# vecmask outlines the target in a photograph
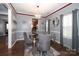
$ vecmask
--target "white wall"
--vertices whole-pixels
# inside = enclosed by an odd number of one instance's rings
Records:
[[[8,28],[9,26],[8,32],[9,30],[8,35],[8,48],[12,48],[17,39],[16,38],[16,24],[14,23],[14,19],[16,21],[17,20],[15,11],[14,10],[11,6],[12,5],[7,4],[8,8],[8,24],[9,22]]]
[[[11,10],[12,9],[8,8],[8,48],[11,48],[12,46],[12,23],[11,16],[12,18]]]

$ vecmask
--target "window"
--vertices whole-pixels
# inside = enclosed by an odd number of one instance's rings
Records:
[[[6,28],[8,29],[8,24],[6,24]]]
[[[72,13],[70,14],[64,15],[63,18],[63,37],[65,38],[72,39]]]
[[[46,32],[48,32],[48,20],[46,20]]]

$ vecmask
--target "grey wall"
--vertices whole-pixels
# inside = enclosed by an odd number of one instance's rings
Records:
[[[52,24],[52,20],[57,17],[58,17],[60,21],[60,16],[61,14],[66,15],[64,14],[72,13],[72,10],[77,9],[79,9],[79,4],[77,3],[75,3],[59,11],[52,15],[51,15],[45,19],[51,19],[50,30],[53,35],[53,31],[56,35],[56,40],[59,44],[60,42],[60,33],[59,35],[60,31],[60,24],[58,27],[54,28]],[[65,46],[69,48],[73,47],[72,46],[72,39],[63,38],[65,39],[63,39],[64,45]]]
[[[23,32],[28,32],[26,33],[31,32],[32,22],[32,17],[31,16],[21,15],[17,15],[17,39],[21,40],[20,39],[22,40],[23,38]]]
[[[42,18],[38,20],[38,27],[37,31],[41,33],[41,32],[45,32],[45,20],[46,19]]]
[[[0,3],[0,14],[8,15],[8,8],[4,5],[7,5],[3,3]]]
[[[4,35],[5,33],[5,21],[4,21],[0,19],[0,34]]]
[[[5,22],[8,22],[8,16],[4,14],[7,13],[8,13],[8,9],[3,6],[5,5],[1,4],[0,5],[0,32],[3,36],[5,33],[5,25],[6,27]]]
[[[77,19],[78,31],[78,52],[79,50],[79,9],[77,15]]]
[[[17,34],[17,40],[23,40],[24,36],[23,38],[23,32],[25,32],[30,33],[32,29],[32,18],[35,18],[31,16],[22,15],[18,15],[17,13],[17,32],[16,30]],[[37,31],[40,32],[45,32],[45,19],[43,18],[39,19],[38,20],[38,27]]]
[[[17,18],[15,13],[12,9],[12,44],[17,40],[16,36],[16,32],[17,20],[16,22]]]
[[[52,16],[46,19],[50,19],[50,33],[51,33],[53,38],[56,38],[55,39],[59,44],[60,42],[60,24],[57,26],[58,27],[54,27],[53,23],[53,19],[54,21],[56,19],[56,15],[55,17]],[[61,17],[57,16],[59,20],[61,19],[59,18]],[[60,23],[60,20],[59,22]],[[55,36],[56,36],[57,37],[55,37]]]
[[[8,15],[2,14],[0,14],[0,19],[1,19],[6,22],[8,22]]]

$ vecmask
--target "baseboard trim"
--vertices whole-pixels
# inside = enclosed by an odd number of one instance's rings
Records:
[[[18,40],[14,40],[16,41],[12,44],[11,49],[13,47]]]
[[[59,45],[60,43],[60,42],[56,40],[54,41],[57,42]]]
[[[22,39],[16,39],[19,40],[24,40],[24,38],[20,38]]]
[[[14,40],[16,41],[12,44],[11,48],[14,46],[17,41],[24,40],[24,38],[20,39]]]

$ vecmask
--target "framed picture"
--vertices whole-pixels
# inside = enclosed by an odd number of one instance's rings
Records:
[[[59,20],[57,16],[52,22],[54,27],[57,27],[59,24]]]

